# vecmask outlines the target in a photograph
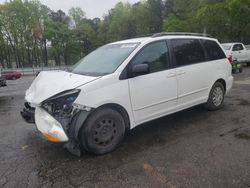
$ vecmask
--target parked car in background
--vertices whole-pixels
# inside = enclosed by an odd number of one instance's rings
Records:
[[[3,76],[8,80],[15,80],[20,78],[22,74],[20,72],[16,71],[2,71],[2,76]]]
[[[232,60],[237,62],[240,63],[247,63],[248,66],[250,66],[250,50],[247,49],[244,44],[240,43],[223,43],[222,45],[228,57],[232,56]]]
[[[0,73],[0,87],[8,85],[6,83],[6,78],[1,75],[1,71]]]
[[[123,139],[126,131],[146,122],[186,109],[202,103],[209,110],[218,110],[223,106],[224,97],[231,88],[233,83],[233,78],[231,74],[232,68],[218,40],[202,34],[178,33],[160,33],[149,37],[133,39],[111,43],[97,49],[78,62],[70,71],[45,71],[40,73],[26,92],[25,101],[25,106],[21,113],[22,117],[29,123],[35,123],[38,129],[50,142],[67,142],[66,147],[75,154],[79,154],[82,149],[95,154],[104,154],[112,151],[117,148]]]

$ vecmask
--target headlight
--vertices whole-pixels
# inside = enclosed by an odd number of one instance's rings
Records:
[[[65,115],[69,115],[72,111],[73,107],[72,105],[78,96],[80,92],[80,90],[75,89],[73,90],[69,90],[58,94],[46,100],[42,103],[42,107],[48,112],[52,115],[55,116],[64,117]]]

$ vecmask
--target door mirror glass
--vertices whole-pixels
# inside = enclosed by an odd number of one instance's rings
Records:
[[[150,72],[149,67],[149,65],[145,63],[141,64],[135,65],[132,67],[132,73],[133,77],[134,77],[147,74]]]

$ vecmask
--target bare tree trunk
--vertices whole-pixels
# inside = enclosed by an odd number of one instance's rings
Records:
[[[45,66],[48,66],[48,57],[47,44],[46,39],[44,39],[44,60]]]

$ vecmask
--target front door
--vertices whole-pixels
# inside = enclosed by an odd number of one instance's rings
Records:
[[[169,51],[166,44],[166,41],[160,41],[149,44],[141,50],[131,62],[131,66],[141,64],[148,64],[150,69],[150,73],[145,75],[135,77],[129,79],[130,94],[131,100],[135,121],[137,124],[153,119],[160,117],[163,115],[176,109],[177,97],[177,80],[176,76],[175,69],[169,69],[170,62],[169,59]]]

